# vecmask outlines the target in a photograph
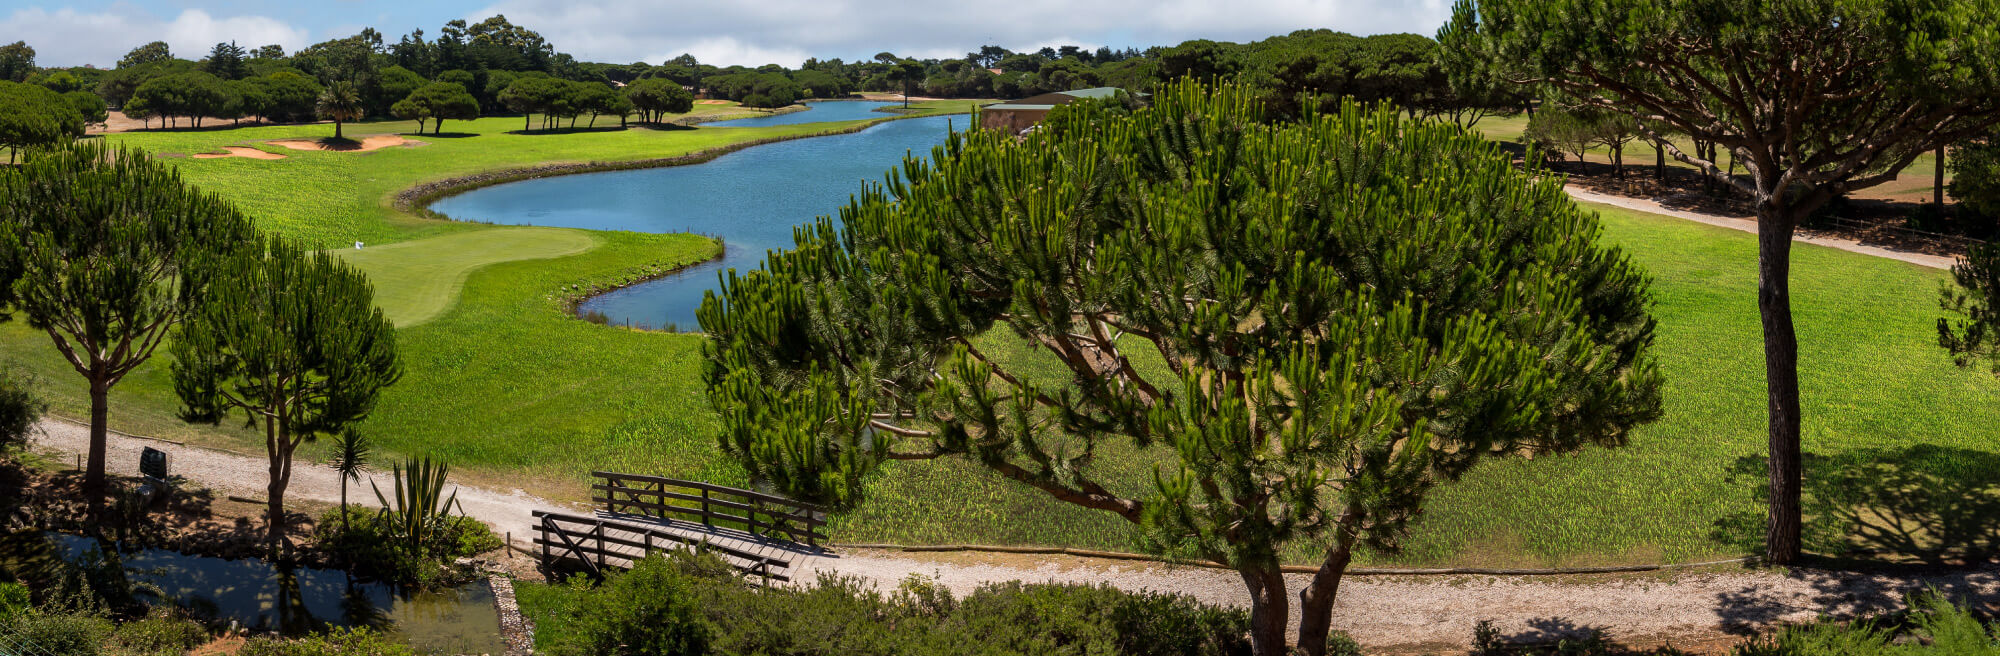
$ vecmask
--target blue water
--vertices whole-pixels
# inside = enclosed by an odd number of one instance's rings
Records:
[[[898,103],[857,101],[827,101],[807,103],[808,110],[767,116],[709,123],[702,125],[728,127],[763,127],[804,123],[876,119],[890,115],[875,109],[899,105]]]
[[[792,247],[792,228],[822,215],[834,215],[866,181],[878,181],[910,151],[924,156],[947,136],[951,120],[962,129],[965,117],[917,118],[886,122],[857,133],[800,139],[752,147],[696,165],[542,178],[483,188],[437,201],[430,208],[456,219],[499,223],[661,233],[688,232],[720,237],[726,245],[723,258],[669,276],[586,300],[580,311],[604,313],[613,323],[653,328],[699,329],[695,314],[705,291],[717,288],[718,273],[726,268],[755,269],[768,250]],[[813,103],[813,110],[770,118],[826,116],[836,107],[866,102]]]

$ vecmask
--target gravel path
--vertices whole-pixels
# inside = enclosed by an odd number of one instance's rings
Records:
[[[1668,216],[1756,234],[1757,223],[1754,217],[1730,217],[1669,208],[1655,201],[1599,193],[1569,185],[1565,191],[1578,200],[1615,206],[1647,213]],[[1823,246],[1856,253],[1892,259],[1937,269],[1950,269],[1955,263],[1955,258],[1886,248],[1863,244],[1854,240],[1819,235],[1811,236],[1802,235],[1793,237],[1795,241]]]
[[[1409,650],[1464,648],[1478,619],[1491,619],[1507,635],[1523,637],[1576,634],[1596,628],[1631,644],[1720,645],[1723,636],[1776,623],[1807,620],[1825,612],[1841,615],[1897,608],[1903,595],[1929,586],[1981,601],[2000,600],[2000,568],[1927,576],[1875,576],[1812,571],[1728,570],[1665,574],[1544,577],[1350,577],[1342,586],[1334,624],[1370,647]],[[914,574],[930,577],[961,595],[984,583],[1004,581],[1106,583],[1125,589],[1183,593],[1213,604],[1246,605],[1242,583],[1232,571],[1064,556],[952,553],[907,554],[893,551],[852,549],[795,563],[794,581],[812,582],[818,572],[859,577],[888,590]],[[114,472],[136,472],[139,451],[148,445],[170,453],[173,472],[223,493],[262,497],[266,469],[263,457],[114,434],[109,445],[109,465]],[[457,494],[467,513],[503,531],[513,531],[521,547],[533,508],[587,514],[591,511],[521,493],[459,486]],[[339,482],[330,469],[298,462],[288,497],[337,502]],[[36,446],[65,453],[83,452],[88,432],[84,426],[54,420],[42,422]],[[350,502],[374,504],[372,492],[350,491]],[[1294,588],[1304,585],[1305,576],[1289,576]],[[380,486],[390,485],[385,474],[377,474]]]

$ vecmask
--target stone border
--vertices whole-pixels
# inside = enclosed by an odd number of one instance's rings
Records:
[[[511,577],[503,575],[491,575],[489,581],[494,597],[494,603],[499,616],[501,634],[507,645],[506,656],[532,656],[534,652],[534,623],[522,615],[517,602]]]

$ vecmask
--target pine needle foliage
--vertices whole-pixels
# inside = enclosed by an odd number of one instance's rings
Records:
[[[1077,117],[1098,129],[1037,132],[1022,140],[987,130],[954,135],[926,159],[914,157],[832,216],[798,229],[794,249],[772,254],[760,271],[729,273],[698,315],[714,341],[708,352],[711,400],[723,419],[722,449],[785,492],[840,506],[860,501],[867,475],[889,461],[963,458],[1064,501],[1114,513],[1144,527],[1155,550],[1228,563],[1240,571],[1253,598],[1252,639],[1261,654],[1285,653],[1289,599],[1279,568],[1282,548],[1301,541],[1325,546],[1326,559],[1302,600],[1299,647],[1323,654],[1336,587],[1357,543],[1392,551],[1431,487],[1454,480],[1483,458],[1613,446],[1660,413],[1660,378],[1647,351],[1653,337],[1645,276],[1617,249],[1599,246],[1596,215],[1579,210],[1554,175],[1516,168],[1495,145],[1453,126],[1409,121],[1391,109],[1348,105],[1289,124],[1266,124],[1245,89],[1184,83],[1159,90],[1152,106],[1123,116]],[[1152,490],[1111,490],[1093,478],[1094,452],[1107,440],[1122,440],[1160,456]],[[1044,384],[981,352],[972,338],[991,330],[1010,330],[1061,364],[1067,383]],[[1171,375],[1142,376],[1133,358],[1153,350]]]
[[[156,352],[175,327],[207,300],[210,282],[222,262],[257,242],[249,219],[227,201],[188,186],[173,167],[149,158],[143,150],[113,149],[100,142],[73,142],[31,155],[19,168],[0,173],[0,319],[18,313],[33,327],[45,332],[66,361],[87,383],[91,410],[86,489],[103,491],[110,391]]]
[[[291,476],[293,454],[303,442],[323,434],[333,434],[364,419],[372,409],[381,389],[396,382],[402,372],[395,352],[394,327],[374,304],[372,286],[361,272],[326,251],[308,252],[280,237],[271,236],[260,253],[236,258],[214,279],[211,299],[189,318],[171,349],[174,360],[171,373],[184,421],[217,424],[231,411],[242,411],[248,424],[264,426],[269,467],[269,543],[275,556],[282,554],[285,522],[283,499]]]

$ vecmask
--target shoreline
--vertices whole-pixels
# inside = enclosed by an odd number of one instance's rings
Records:
[[[468,223],[483,223],[478,221],[458,219],[429,208],[438,200],[489,186],[540,178],[603,172],[671,167],[706,163],[724,155],[757,146],[794,140],[856,133],[884,122],[925,117],[919,114],[892,114],[879,118],[869,119],[850,126],[806,134],[758,139],[706,149],[672,157],[633,160],[554,163],[499,169],[416,184],[395,193],[390,200],[396,210],[413,214],[423,218]]]
[[[528,180],[569,175],[692,165],[706,163],[724,155],[757,146],[794,140],[856,133],[882,123],[926,116],[921,114],[884,112],[885,116],[842,128],[808,134],[752,140],[671,157],[617,162],[574,162],[501,169],[414,185],[396,193],[391,202],[396,209],[424,218],[462,223],[485,223],[455,218],[431,209],[430,205],[441,199],[487,187]],[[581,306],[594,298],[641,284],[656,281],[723,258],[727,252],[726,242],[721,238],[707,237],[716,243],[716,253],[708,258],[674,267],[658,268],[617,285],[579,290],[565,290],[561,301],[570,317],[589,322],[581,312]],[[655,333],[705,335],[696,325],[692,331],[617,326],[630,330]],[[772,114],[805,111],[811,107],[795,104],[796,109]],[[839,102],[844,100],[826,100],[817,102]]]

